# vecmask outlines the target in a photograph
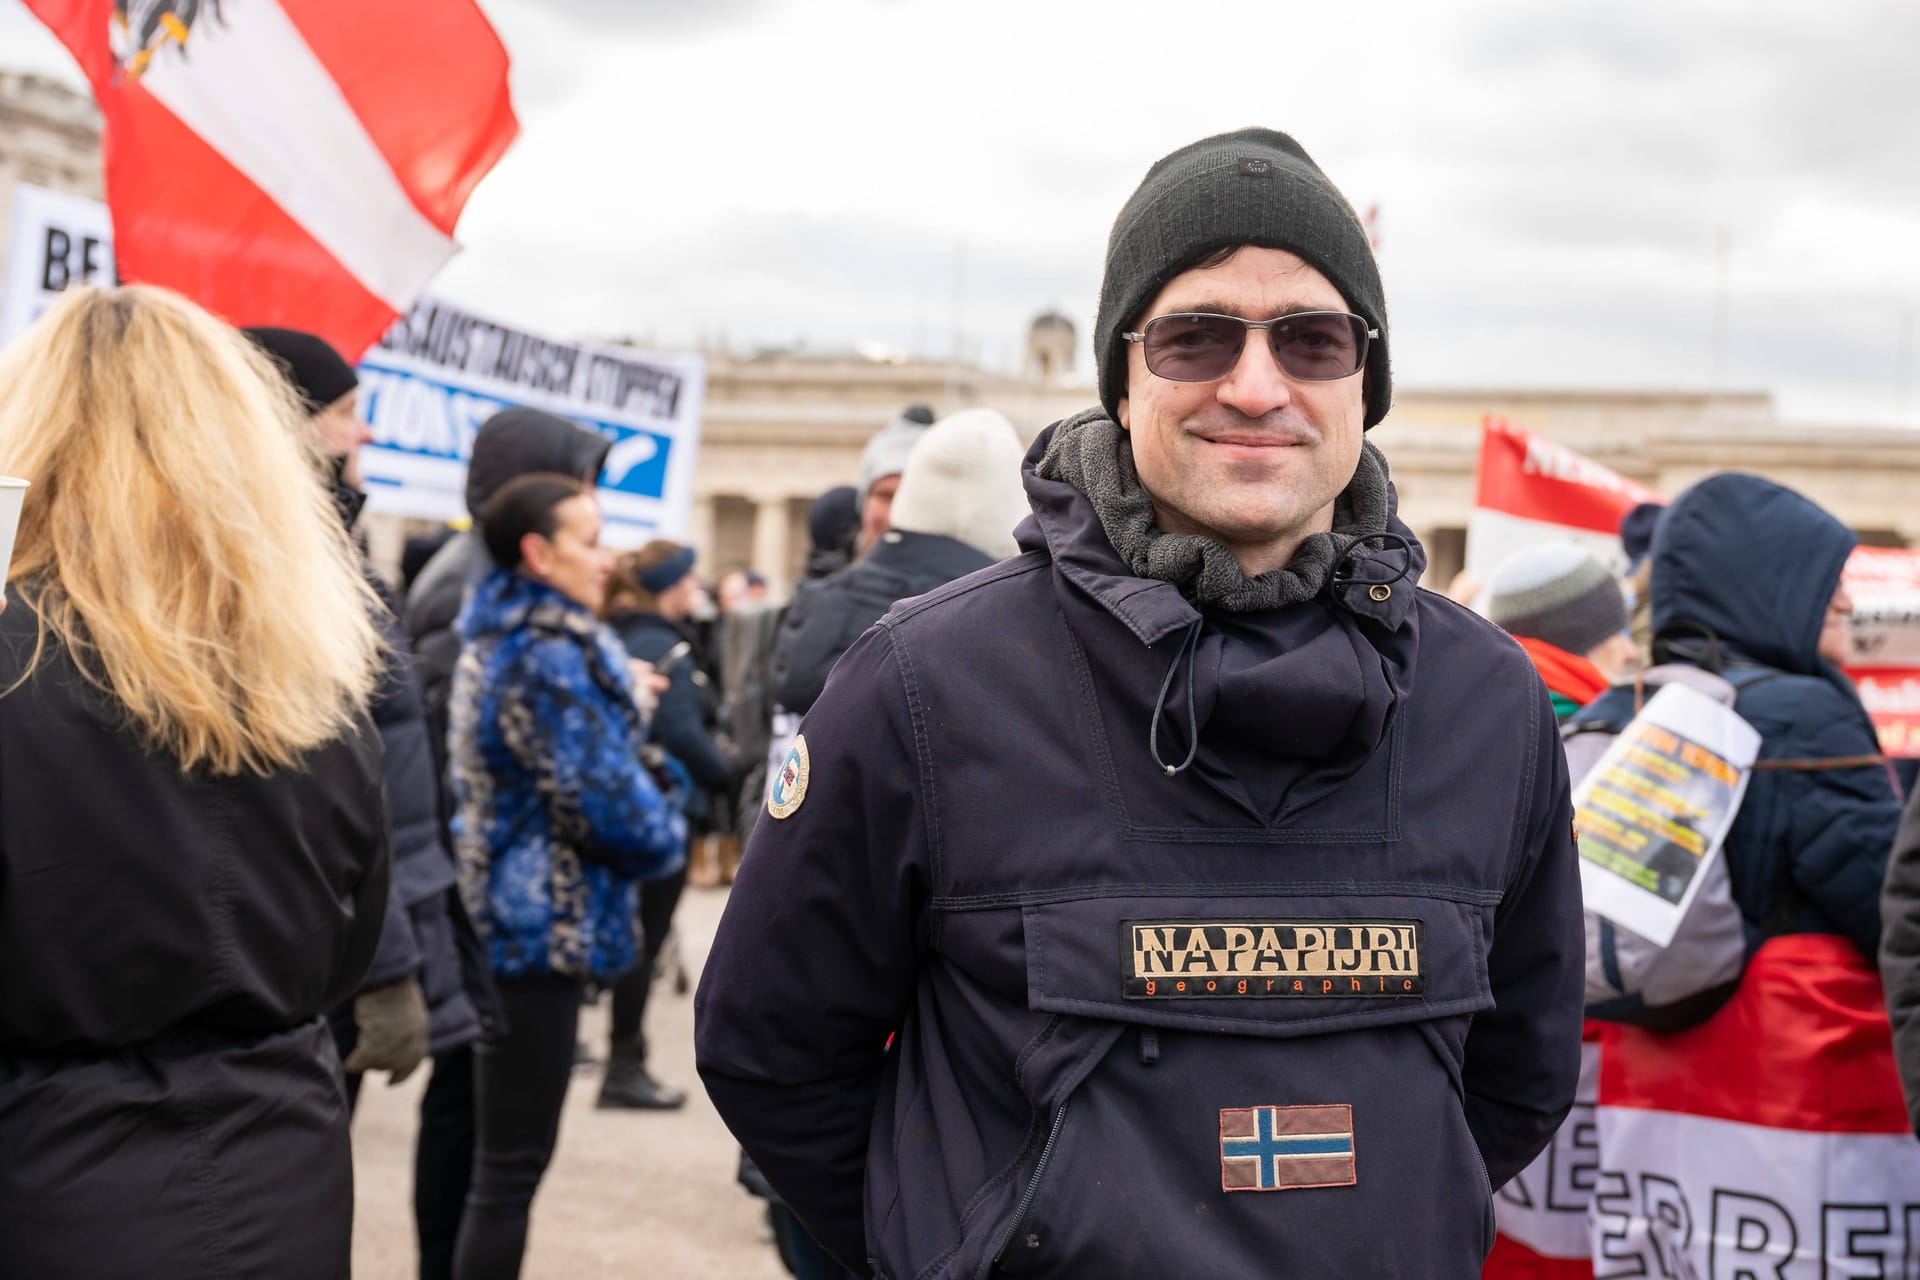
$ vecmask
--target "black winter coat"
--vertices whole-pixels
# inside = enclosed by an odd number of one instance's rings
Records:
[[[485,955],[458,899],[453,858],[443,839],[441,790],[418,678],[396,617],[385,609],[376,617],[390,650],[389,666],[372,703],[372,715],[384,747],[384,771],[393,838],[392,885],[381,942],[362,990],[372,990],[412,976],[418,980],[429,1011],[430,1050],[438,1054],[472,1041],[503,1022]],[[394,604],[382,582],[374,580],[388,606]]]
[[[1883,927],[1878,958],[1893,1028],[1894,1048],[1909,1116],[1916,1134],[1920,1134],[1920,792],[1908,804],[1887,869],[1882,904]]]
[[[803,584],[788,608],[772,658],[772,685],[777,704],[796,714],[804,714],[818,698],[837,659],[899,600],[919,596],[994,562],[991,557],[969,545],[947,536],[894,530],[883,536],[863,559],[816,582]]]
[[[1029,1276],[1473,1277],[1493,1239],[1492,1192],[1545,1146],[1571,1105],[1578,1072],[1583,954],[1569,784],[1549,699],[1521,649],[1469,612],[1394,575],[1389,553],[1310,602],[1258,614],[1195,608],[1174,585],[1133,576],[1078,490],[1033,474],[1047,435],[1029,453],[1025,484],[1036,514],[1015,533],[1027,553],[900,606],[846,652],[779,771],[715,940],[696,1001],[696,1056],[715,1108],[812,1235],[846,1264],[894,1280]]]
[[[174,760],[143,747],[113,702],[85,683],[63,649],[50,650],[25,683],[0,700],[0,1272],[9,1276],[276,1276],[335,1280],[348,1274],[353,1182],[340,1065],[320,1015],[355,992],[379,939],[390,874],[379,742],[370,724],[311,753],[296,771],[219,778],[182,772]],[[36,618],[15,596],[0,619],[0,690],[19,680],[35,642]]]
[[[646,661],[670,681],[648,726],[648,738],[686,767],[696,786],[686,809],[690,822],[707,817],[714,795],[727,796],[732,778],[732,766],[711,735],[717,712],[712,687],[686,636],[663,615],[628,611],[608,620],[629,655]]]

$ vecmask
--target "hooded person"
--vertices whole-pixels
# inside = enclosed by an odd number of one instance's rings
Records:
[[[1649,502],[1636,505],[1623,517],[1619,532],[1628,567],[1625,585],[1629,598],[1629,630],[1643,666],[1651,661],[1652,635],[1650,590],[1651,566],[1648,555],[1659,519],[1666,509],[1662,504]]]
[[[1883,1135],[1907,1132],[1874,961],[1884,963],[1880,891],[1902,812],[1870,719],[1840,664],[1849,654],[1851,604],[1841,578],[1856,537],[1828,512],[1790,489],[1751,475],[1722,474],[1681,493],[1658,523],[1650,550],[1654,660],[1717,670],[1736,690],[1735,712],[1759,733],[1758,761],[1720,853],[1747,938],[1745,973],[1696,1024],[1675,1033],[1609,1023],[1602,1037],[1599,1104],[1608,1120],[1600,1158],[1626,1180],[1661,1179],[1664,1199],[1710,1213],[1726,1187],[1777,1198],[1791,1216],[1818,1212],[1820,1203],[1880,1207],[1897,1222],[1920,1170],[1920,1151],[1895,1159]],[[1574,716],[1568,728],[1621,726],[1635,713],[1636,690],[1616,688]],[[1700,1274],[1737,1264],[1727,1257],[1708,1263],[1716,1230],[1673,1241],[1680,1256],[1668,1269]],[[1661,1231],[1668,1211],[1652,1202],[1628,1212],[1624,1232]],[[1757,1252],[1736,1265],[1767,1271]],[[1709,1089],[1686,1089],[1687,1080],[1712,1082]]]
[[[1185,146],[1155,164],[1113,225],[1095,332],[1101,404],[1045,430],[1026,454],[1020,554],[895,607],[843,654],[778,769],[709,956],[696,1003],[697,1064],[717,1111],[811,1234],[854,1271],[892,1276],[1386,1275],[1451,1280],[1475,1272],[1493,1239],[1492,1193],[1543,1148],[1571,1106],[1578,1070],[1584,955],[1568,781],[1550,701],[1518,647],[1472,612],[1416,586],[1426,557],[1395,511],[1387,464],[1363,436],[1391,404],[1385,298],[1364,227],[1292,137],[1250,128]]]
[[[860,458],[858,496],[860,515],[860,533],[857,550],[864,553],[891,527],[891,504],[898,489],[907,461],[920,439],[936,419],[927,405],[917,404],[909,407],[869,440]]]
[[[1020,482],[1021,445],[1012,424],[997,411],[982,408],[957,413],[919,434],[891,502],[890,526],[861,560],[813,584],[804,584],[789,607],[773,651],[770,682],[779,707],[803,716],[819,695],[838,657],[897,601],[925,593],[1016,552],[1012,529],[1027,513]]]
[[[404,1080],[430,1052],[434,1058],[432,1077],[422,1101],[416,1160],[415,1205],[424,1277],[447,1275],[466,1193],[473,1143],[469,1046],[500,1019],[493,983],[455,887],[454,862],[441,834],[442,794],[419,681],[396,616],[397,602],[383,580],[367,566],[366,575],[384,604],[374,617],[386,643],[386,667],[369,709],[382,742],[385,790],[392,833],[393,870],[386,915],[372,966],[352,1004],[335,1011],[329,1021],[349,1075],[349,1100],[356,1099],[362,1072],[385,1069],[394,1084]],[[316,335],[286,328],[255,327],[242,331],[278,365],[306,409],[330,465],[335,507],[350,528],[364,504],[357,452],[372,435],[356,412],[357,374],[329,343]]]
[[[1499,564],[1486,588],[1483,607],[1487,618],[1521,643],[1550,693],[1557,718],[1563,721],[1637,667],[1636,651],[1626,634],[1627,614],[1625,599],[1610,570],[1589,552],[1575,543],[1561,542],[1520,549]]]
[[[809,581],[824,577],[852,562],[861,527],[860,494],[853,486],[838,486],[816,497],[809,507],[807,519],[809,544],[802,580]]]
[[[449,692],[461,645],[455,624],[470,587],[493,568],[485,546],[478,513],[507,482],[532,473],[562,474],[595,484],[611,447],[609,439],[557,415],[523,406],[499,411],[482,424],[474,438],[465,486],[465,501],[475,526],[449,540],[423,568],[408,593],[402,617],[405,631],[417,658],[438,776],[445,777]]]

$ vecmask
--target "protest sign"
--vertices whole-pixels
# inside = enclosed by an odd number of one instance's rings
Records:
[[[105,204],[22,184],[15,189],[7,248],[5,280],[0,290],[0,348],[19,335],[71,284],[94,283],[112,284],[115,278],[110,218]]]
[[[487,417],[510,406],[528,406],[568,418],[612,441],[598,490],[610,545],[635,546],[654,536],[683,536],[689,519],[705,383],[705,361],[697,356],[655,354],[614,347],[552,341],[429,297],[414,305],[365,356],[360,364],[361,408],[375,439],[361,457],[371,509],[432,518],[465,516],[465,474],[474,435]]]
[[[705,360],[697,356],[643,352],[616,346],[553,341],[428,296],[397,321],[359,363],[360,409],[375,438],[361,456],[371,510],[434,519],[466,517],[465,474],[474,435],[486,418],[507,407],[526,406],[553,412],[605,436],[612,442],[598,488],[609,546],[636,546],[654,536],[686,536],[706,384]],[[16,204],[4,295],[0,295],[0,340],[10,339],[32,322],[62,288],[90,279],[111,282],[114,270],[110,219],[104,204],[24,187]],[[280,322],[301,328],[297,317],[282,317]]]
[[[1670,943],[1737,814],[1760,743],[1758,732],[1729,709],[1684,684],[1664,685],[1610,745],[1602,759],[1576,788],[1573,798],[1580,835],[1579,848],[1583,898],[1586,909],[1663,947]]]

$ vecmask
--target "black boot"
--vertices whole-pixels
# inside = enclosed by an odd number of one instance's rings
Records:
[[[644,1050],[635,1045],[617,1045],[612,1050],[596,1106],[603,1109],[675,1110],[686,1103],[686,1093],[661,1084],[647,1073]]]

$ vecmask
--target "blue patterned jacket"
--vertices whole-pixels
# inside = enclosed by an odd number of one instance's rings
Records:
[[[684,861],[686,822],[638,759],[645,731],[632,703],[626,657],[617,640],[584,608],[553,589],[512,572],[498,570],[479,581],[457,624],[463,645],[453,682],[449,739],[450,767],[457,805],[453,825],[463,900],[489,949],[493,969],[501,978],[548,974],[609,979],[633,966],[636,882],[672,874]]]

